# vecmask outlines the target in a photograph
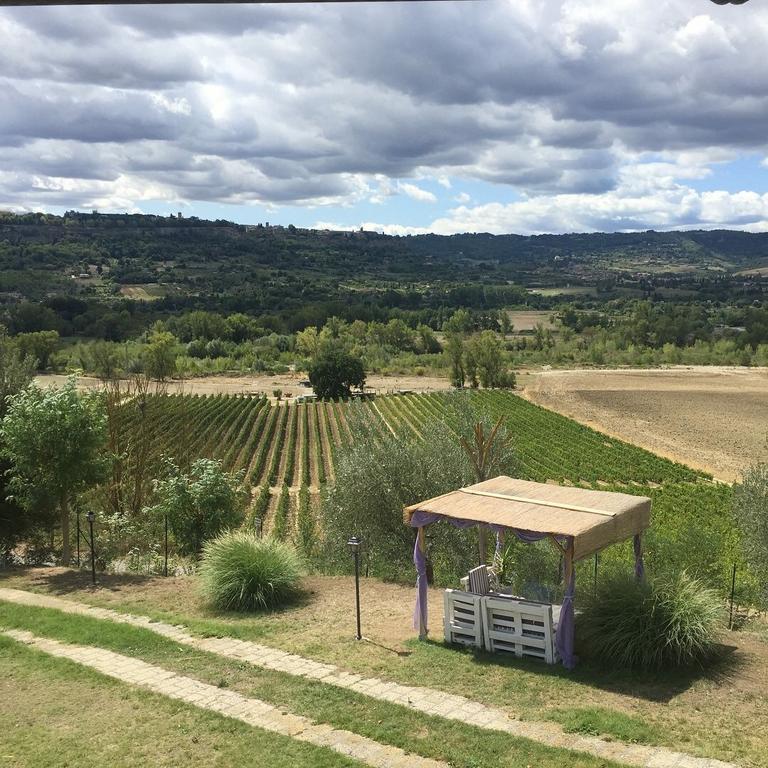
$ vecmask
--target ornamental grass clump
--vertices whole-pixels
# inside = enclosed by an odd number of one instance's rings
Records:
[[[683,572],[677,575],[637,581],[630,575],[613,576],[603,582],[578,617],[577,636],[584,653],[611,667],[655,670],[702,665],[714,658],[722,615],[722,606],[715,592]]]
[[[300,594],[301,562],[295,550],[286,543],[269,538],[260,538],[252,532],[242,531],[229,531],[207,542],[204,546],[199,572],[203,594],[210,604],[221,610],[250,611],[269,609],[281,606],[295,599]]]

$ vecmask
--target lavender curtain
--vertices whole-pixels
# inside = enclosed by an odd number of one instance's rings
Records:
[[[575,563],[572,563],[570,577],[567,583],[555,637],[555,645],[564,666],[569,670],[575,668],[576,660],[574,653],[575,621],[574,601],[575,593]],[[569,547],[572,539],[568,543]]]
[[[425,628],[425,635],[428,624],[427,574],[426,569],[426,556],[420,549],[418,536],[414,546],[414,563],[416,567],[417,575],[417,597],[413,617],[413,628],[420,631],[422,626]]]
[[[417,536],[414,546],[413,560],[417,573],[417,595],[413,618],[413,627],[417,630],[428,627],[428,604],[426,562],[426,557],[420,548]],[[572,576],[571,583],[567,590],[561,614],[561,621],[556,634],[557,647],[565,663],[566,657],[573,665],[573,637],[574,621],[573,614],[574,576]],[[447,518],[437,514],[418,511],[411,516],[410,525],[414,528],[420,528],[440,520],[444,520],[459,528],[467,528],[478,525],[477,521]],[[511,531],[522,541],[530,543],[547,538],[549,534],[525,530],[511,529],[500,526],[491,525],[487,526],[496,533],[496,553],[500,555],[500,548],[503,535],[506,531]],[[561,631],[564,614],[566,618],[566,629]],[[567,618],[568,613],[566,603],[570,604],[570,622]],[[559,542],[566,544],[567,538],[561,537]],[[567,654],[567,658],[561,649],[561,644]],[[570,590],[570,601],[566,600]],[[562,631],[566,632],[561,639]]]

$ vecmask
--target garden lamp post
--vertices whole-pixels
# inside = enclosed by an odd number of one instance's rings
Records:
[[[86,516],[89,526],[90,539],[91,559],[92,585],[96,584],[95,558],[94,535],[94,530],[93,526],[95,518],[93,511],[89,511]]]
[[[347,543],[351,553],[353,553],[355,569],[355,585],[356,607],[356,640],[362,640],[361,627],[360,596],[359,582],[360,576],[360,550],[362,542],[357,536],[352,536]]]
[[[80,516],[80,512],[78,509],[76,516],[76,561],[78,568],[80,567],[81,563],[81,556],[80,552],[81,536]]]

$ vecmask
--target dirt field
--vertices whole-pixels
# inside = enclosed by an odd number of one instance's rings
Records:
[[[553,328],[554,326],[550,319],[553,313],[551,311],[539,310],[532,310],[530,311],[509,311],[508,314],[510,319],[513,324],[513,332],[532,331],[538,323],[546,328]]]
[[[605,432],[700,469],[710,472],[719,479],[730,481],[737,479],[744,468],[755,461],[768,458],[768,370],[724,367],[676,367],[668,369],[642,370],[553,370],[527,372],[517,377],[526,398]]]
[[[271,399],[274,390],[280,389],[284,398],[311,393],[311,389],[301,386],[298,382],[305,378],[305,374],[290,374],[239,376],[210,376],[170,382],[167,391],[204,394],[227,393],[267,394]],[[425,391],[445,390],[451,387],[448,379],[421,376],[385,376],[369,375],[367,379],[367,385],[379,394],[386,394],[400,390]],[[66,382],[68,376],[56,374],[44,374],[36,378],[38,384],[59,386]],[[97,388],[102,385],[98,379],[86,376],[78,379],[79,385],[83,388]]]

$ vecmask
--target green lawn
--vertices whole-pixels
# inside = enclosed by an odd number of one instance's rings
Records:
[[[309,580],[307,602],[285,611],[253,616],[218,615],[208,610],[197,597],[193,578],[104,578],[104,586],[94,591],[88,588],[85,577],[57,571],[20,572],[0,580],[0,585],[56,592],[70,598],[187,625],[194,633],[232,635],[292,651],[351,670],[407,684],[420,684],[459,694],[499,707],[520,718],[558,721],[567,731],[608,736],[619,740],[662,745],[693,754],[735,761],[743,765],[768,766],[768,643],[752,632],[724,634],[727,660],[713,672],[640,676],[628,673],[612,673],[584,663],[573,673],[534,662],[509,661],[446,647],[441,642],[419,643],[410,628],[413,590],[369,579],[363,581],[363,632],[372,642],[354,641],[349,578],[316,577]],[[347,692],[337,692],[313,683],[252,669],[244,669],[223,660],[212,661],[206,655],[199,668],[200,677],[216,684],[221,679],[247,693],[285,705],[311,717],[329,716],[338,727],[350,727],[347,718],[360,718],[362,712],[376,712],[375,720],[365,719],[372,731],[357,730],[378,739],[381,718],[392,741],[399,732],[397,707],[376,704]],[[128,643],[109,647],[131,653],[134,645],[145,659],[169,666],[180,656],[197,660],[200,655],[148,634],[140,640],[120,626],[116,631],[101,624],[88,625],[57,617],[47,631],[71,641]],[[452,724],[444,734],[437,720],[417,750],[406,726],[413,717],[408,712],[398,746],[422,752],[432,744],[455,755],[470,754],[463,739],[476,739],[464,733],[458,743],[448,737],[457,730]],[[1,621],[31,622],[33,611],[2,605]],[[432,595],[432,635],[440,638],[437,594]],[[478,738],[479,755],[490,740],[487,733]],[[27,628],[43,633],[38,613],[37,626]]]
[[[410,709],[316,682],[262,669],[181,646],[147,630],[46,609],[22,607],[0,602],[0,627],[26,629],[38,635],[81,644],[91,644],[130,655],[195,678],[279,705],[300,714],[427,757],[443,760],[458,768],[549,766],[553,768],[593,768],[612,765],[606,761],[558,749],[547,748],[530,741],[416,713]],[[43,684],[48,673],[56,683],[63,669],[62,688],[54,698],[69,701],[67,688],[75,692],[74,701],[82,705],[82,695],[89,703],[74,716],[81,736],[93,710],[97,710],[91,725],[94,735],[108,733],[109,737],[100,749],[133,751],[145,758],[168,727],[166,716],[131,719],[132,727],[124,733],[119,712],[108,722],[104,719],[112,709],[110,695],[117,701],[144,702],[174,712],[183,712],[190,726],[176,726],[172,733],[194,736],[207,743],[207,753],[215,749],[210,741],[227,729],[227,719],[201,714],[199,722],[194,722],[195,711],[186,706],[163,701],[157,696],[143,694],[62,661],[42,658],[40,654],[16,645],[11,654],[1,654],[0,665],[3,680],[16,692],[15,712],[24,714],[20,724],[31,723],[35,730],[50,727],[45,714],[56,702],[48,703],[44,686],[27,684],[28,676],[38,675]],[[247,739],[239,740],[248,727],[232,723],[235,739],[222,763],[201,761],[201,765],[227,765],[245,754]],[[320,750],[318,756],[297,754],[285,762],[263,763],[271,765],[347,765],[344,761],[335,762]],[[29,750],[40,756],[42,766],[55,738],[55,732]],[[12,742],[21,754],[27,747],[27,736],[23,731]],[[87,751],[80,753],[68,764],[74,766],[90,763]],[[106,760],[111,765],[139,765],[135,754],[123,763]],[[151,729],[152,719],[166,723],[156,734]],[[104,706],[100,692],[94,694],[94,685],[105,687]],[[11,640],[1,639],[1,649],[14,645]],[[132,729],[142,724],[147,730],[134,735]],[[19,765],[38,765],[33,761]]]
[[[0,636],[0,719],[3,731],[0,740],[0,764],[6,768],[78,768],[82,766],[107,766],[111,768],[175,768],[179,766],[213,767],[260,766],[267,768],[350,768],[359,764],[332,751],[297,742],[289,738],[250,727],[246,724],[125,685],[63,659],[52,658],[7,638]]]

